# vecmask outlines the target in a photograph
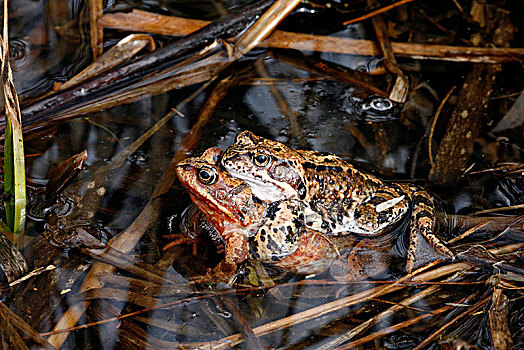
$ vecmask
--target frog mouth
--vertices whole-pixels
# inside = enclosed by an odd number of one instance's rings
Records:
[[[280,186],[274,182],[263,179],[259,179],[244,175],[236,172],[230,171],[230,174],[235,178],[244,181],[250,187],[253,194],[257,197],[264,202],[270,202],[288,199],[285,194],[289,191],[284,186]],[[292,187],[286,184],[288,187]]]

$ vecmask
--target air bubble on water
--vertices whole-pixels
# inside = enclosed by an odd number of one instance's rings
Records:
[[[29,48],[29,44],[25,41],[21,39],[13,39],[9,41],[9,46],[10,56],[16,61],[14,65],[22,65],[27,58],[28,56]]]
[[[148,160],[149,160],[147,156],[138,152],[135,153],[129,157],[130,162],[138,166],[145,166],[149,163]]]
[[[232,317],[232,313],[228,311],[223,309],[223,308],[217,306],[218,315],[222,316],[222,317],[227,319]]]
[[[378,111],[385,111],[390,109],[393,107],[393,103],[388,99],[386,98],[378,97],[373,99],[370,103],[370,107]]]

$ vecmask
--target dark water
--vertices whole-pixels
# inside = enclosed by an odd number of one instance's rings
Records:
[[[470,163],[473,171],[487,170],[503,163],[518,163],[517,172],[505,170],[467,174],[453,187],[442,187],[429,180],[428,135],[433,115],[449,88],[461,86],[471,64],[401,59],[414,87],[405,105],[399,105],[344,82],[319,75],[290,64],[305,57],[366,72],[381,66],[381,59],[326,53],[272,52],[256,49],[219,78],[240,76],[238,83],[231,87],[203,131],[192,155],[199,155],[210,146],[225,149],[232,144],[237,133],[245,129],[293,147],[334,153],[362,169],[389,180],[411,180],[426,185],[438,196],[441,209],[449,215],[468,215],[491,208],[523,205],[524,193],[522,174],[522,127],[495,134],[489,132],[520,95],[524,75],[520,63],[505,64],[498,76]],[[212,238],[203,232],[196,257],[187,243],[163,252],[162,247],[171,241],[163,236],[179,233],[184,210],[191,204],[188,194],[177,181],[167,195],[156,225],[144,235],[130,255],[149,264],[170,261],[168,270],[184,288],[176,293],[172,285],[142,292],[158,299],[149,306],[181,301],[174,306],[159,308],[121,322],[116,321],[71,333],[63,348],[167,348],[219,340],[242,331],[242,321],[252,328],[351,296],[380,284],[337,282],[328,272],[307,278],[265,267],[281,288],[262,287],[248,291],[222,283],[217,286],[189,284],[189,278],[202,273],[222,259]],[[81,173],[64,195],[76,202],[82,184],[88,183],[102,169],[113,164],[113,157],[145,133],[153,124],[194,93],[201,85],[188,87],[66,121],[52,123],[25,135],[27,175],[35,189],[30,190],[34,203],[40,200],[37,189],[44,184],[50,170],[73,155],[87,149],[88,157]],[[54,83],[67,81],[90,62],[86,5],[80,1],[20,1],[11,3],[10,40],[15,80],[23,104],[51,90]],[[196,123],[202,106],[210,94],[213,84],[183,106],[177,115],[129,156],[123,165],[106,173],[105,192],[88,227],[102,239],[127,229],[142,210],[191,127]],[[465,284],[446,285],[352,339],[357,339],[440,308],[449,303],[474,305],[489,297],[500,287],[509,301],[509,331],[517,349],[523,346],[522,280],[522,248],[504,261],[517,270],[492,268],[492,260],[473,266],[454,280]],[[310,320],[300,316],[293,324],[259,338],[260,348],[323,348],[334,348],[330,342],[392,305],[429,288],[421,284],[363,302],[333,310]],[[476,24],[461,20],[461,14],[453,4],[442,4],[440,9],[422,3],[409,13],[413,22],[400,20],[409,14],[401,9],[385,17],[397,22],[397,41],[447,39],[446,44],[466,45],[462,40],[478,31]],[[338,23],[366,12],[363,4],[353,4],[357,9],[354,13],[337,1],[330,6],[304,4],[281,25],[285,30],[374,39],[372,26],[356,24],[345,28]],[[447,328],[427,348],[455,348],[462,344],[493,349],[488,310],[491,298]],[[133,8],[203,19],[213,19],[246,2],[168,2],[108,1],[106,11],[126,11]],[[466,309],[457,307],[427,318],[399,331],[385,334],[364,344],[364,348],[411,349]],[[77,294],[84,276],[79,274],[63,298],[59,285],[45,298],[49,303],[46,316],[34,324],[29,314],[19,314],[39,332],[49,332],[67,308],[87,296]],[[143,309],[130,295],[120,300],[107,295],[96,298],[81,323],[93,322]],[[387,270],[376,275],[373,279],[394,281],[403,275],[403,258],[408,240],[405,226],[400,226],[388,252],[394,258]],[[470,242],[498,238],[488,244],[498,246],[524,241],[521,228],[501,228],[499,232],[481,231],[469,236]],[[32,252],[31,244],[46,230],[41,216],[27,222],[26,253]],[[435,130],[434,151],[445,131],[445,123],[458,99],[456,93],[444,108]],[[93,262],[74,247],[60,252],[64,270],[68,261]],[[439,18],[454,34],[445,34],[424,20],[424,16]],[[395,80],[389,75],[372,77],[375,85],[387,91]],[[27,293],[22,285],[9,292],[5,301],[17,313],[24,308],[12,301],[16,292]],[[441,234],[447,241],[467,228],[441,226]],[[109,46],[125,34],[108,29],[104,46]],[[521,207],[500,212],[511,219],[523,214]],[[129,283],[111,281],[105,287],[125,291]],[[249,284],[254,268],[245,264],[243,284]],[[154,36],[162,46],[170,41],[170,37]],[[254,349],[253,338],[237,346]],[[522,47],[521,32],[512,47]],[[119,269],[118,276],[134,276]]]

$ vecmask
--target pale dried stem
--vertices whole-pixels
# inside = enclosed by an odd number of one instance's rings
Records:
[[[385,59],[384,64],[387,70],[391,73],[397,76],[395,83],[389,94],[389,99],[397,102],[404,103],[407,97],[409,89],[409,80],[403,73],[395,58],[390,40],[389,41],[388,29],[381,15],[380,16],[373,17],[372,22],[380,49]],[[376,0],[367,0],[368,5],[372,5],[376,4]]]
[[[507,296],[503,294],[502,288],[495,288],[492,296],[491,305],[488,312],[489,316],[491,334],[492,336],[493,348],[500,350],[508,350],[513,348],[513,340],[512,340],[510,328],[508,320],[510,303]]]
[[[397,56],[408,57],[416,59],[429,59],[462,62],[491,63],[498,63],[524,60],[524,48],[499,48],[452,46],[417,43],[407,43],[391,42],[392,51]],[[258,46],[265,47],[293,49],[307,51],[329,52],[347,54],[369,56],[380,56],[380,49],[374,41],[364,40],[288,32],[276,30]],[[100,25],[108,28],[168,35],[183,36],[203,27],[210,22],[153,14],[143,11],[136,10],[127,14],[120,13],[104,15],[99,21]]]
[[[342,335],[318,348],[318,350],[326,350],[331,349],[353,338],[368,329],[374,325],[391,316],[395,313],[416,302],[426,297],[439,290],[440,286],[430,286],[424,290],[404,300],[398,304],[389,308],[364,322]]]
[[[103,27],[98,25],[98,20],[103,14],[103,0],[90,0],[89,3],[90,34],[92,55],[94,60],[102,54],[103,50]]]
[[[127,36],[112,47],[97,60],[83,70],[65,83],[60,85],[58,89],[62,90],[71,87],[98,75],[118,65],[124,61],[130,58],[146,46],[149,45],[152,51],[157,46],[151,36],[143,34],[132,34]]]

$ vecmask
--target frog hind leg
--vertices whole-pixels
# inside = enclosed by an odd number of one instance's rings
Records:
[[[413,193],[413,212],[411,220],[408,252],[407,257],[406,270],[409,274],[413,269],[415,263],[417,252],[417,245],[418,233],[420,233],[429,244],[440,254],[450,257],[454,256],[453,252],[443,244],[441,240],[433,233],[435,225],[435,211],[433,202],[427,193],[417,188],[414,188]]]
[[[379,233],[387,227],[399,221],[404,215],[408,211],[410,198],[408,195],[400,190],[396,191],[396,187],[390,186],[375,193],[361,204],[355,208],[354,215],[354,219],[357,226],[361,230],[369,232],[369,236]],[[401,189],[400,185],[398,188]]]
[[[293,200],[287,200],[269,204],[267,211],[267,219],[254,236],[249,239],[250,258],[268,263],[277,262],[295,252],[299,245],[301,237],[305,231],[304,217],[302,205]]]

